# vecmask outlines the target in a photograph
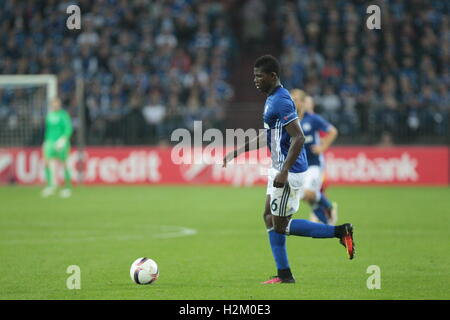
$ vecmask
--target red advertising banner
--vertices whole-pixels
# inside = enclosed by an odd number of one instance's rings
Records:
[[[73,179],[75,183],[83,177],[83,183],[88,184],[229,184],[239,186],[248,186],[266,183],[266,173],[269,161],[266,152],[253,153],[239,164],[229,164],[226,168],[222,168],[221,155],[217,156],[217,162],[205,156],[193,164],[175,164],[171,148],[149,147],[88,147],[82,156],[74,150],[67,161],[73,173]],[[449,149],[445,147],[395,147],[389,148],[367,147],[333,147],[325,154],[327,184],[384,184],[407,185],[449,185]],[[44,183],[44,164],[40,148],[0,148],[0,184],[14,183],[23,184],[31,184]],[[57,175],[62,181],[62,169],[60,168]]]
[[[449,185],[449,149],[446,147],[392,147],[388,148],[374,147],[336,147],[331,149],[325,154],[326,164],[326,178],[330,183],[341,184],[400,184],[411,185],[415,184],[428,185]]]

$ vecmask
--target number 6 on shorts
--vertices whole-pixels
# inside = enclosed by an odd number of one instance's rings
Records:
[[[271,197],[271,214],[278,216],[289,216],[293,214],[297,211],[299,207],[300,197],[300,190],[296,189],[292,189],[288,183],[282,188],[274,188]]]
[[[271,203],[271,210],[272,212],[277,211],[278,206],[276,202],[277,202],[278,199],[273,199]]]

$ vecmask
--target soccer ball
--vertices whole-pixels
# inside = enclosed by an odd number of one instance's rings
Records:
[[[130,270],[130,276],[133,281],[138,284],[150,284],[156,281],[159,276],[159,270],[157,265],[155,261],[146,257],[142,257],[135,260],[132,264]]]

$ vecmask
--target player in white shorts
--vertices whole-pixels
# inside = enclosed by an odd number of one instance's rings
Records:
[[[308,167],[304,145],[305,137],[302,131],[295,105],[287,90],[281,85],[279,77],[280,65],[277,59],[268,54],[257,59],[254,66],[254,80],[256,88],[267,95],[262,118],[264,123],[265,133],[247,142],[225,156],[223,162],[224,167],[234,158],[245,152],[267,146],[270,150],[272,162],[272,168],[269,173],[267,192],[263,217],[268,234],[270,245],[277,269],[277,275],[264,282],[264,284],[287,283],[295,283],[295,279],[292,275],[287,255],[286,242],[286,235],[317,238],[339,238],[341,243],[346,249],[350,259],[354,258],[353,226],[349,223],[338,226],[334,226],[317,223],[302,219],[292,219],[291,217],[298,209],[301,196],[305,173]]]
[[[296,173],[290,172],[288,174],[288,183],[282,188],[274,188],[274,180],[279,171],[271,167],[268,172],[268,178],[266,195],[270,196],[271,200],[270,204],[272,213],[273,215],[282,216],[290,216],[298,211],[303,192],[303,186],[306,174],[306,172],[300,172]]]
[[[327,121],[319,115],[314,114],[314,102],[312,97],[305,94],[302,90],[295,89],[290,92],[296,106],[297,110],[301,117],[301,124],[305,137],[305,142],[304,147],[306,152],[308,163],[308,169],[305,174],[304,185],[304,192],[302,199],[309,203],[314,214],[310,216],[312,221],[320,221],[326,224],[336,225],[337,219],[337,206],[331,203],[321,191],[322,183],[324,179],[324,158],[323,154],[335,140],[338,134],[337,129]],[[320,131],[328,133],[325,137],[320,140]]]

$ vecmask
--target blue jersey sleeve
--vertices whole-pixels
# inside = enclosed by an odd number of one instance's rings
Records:
[[[284,126],[296,119],[298,119],[298,115],[296,111],[296,109],[292,100],[288,99],[279,99],[277,102],[277,111],[278,111],[277,115],[282,125],[283,126]]]
[[[315,124],[316,128],[320,131],[328,132],[330,130],[331,126],[331,124],[326,120],[320,116],[319,115],[315,115]]]

